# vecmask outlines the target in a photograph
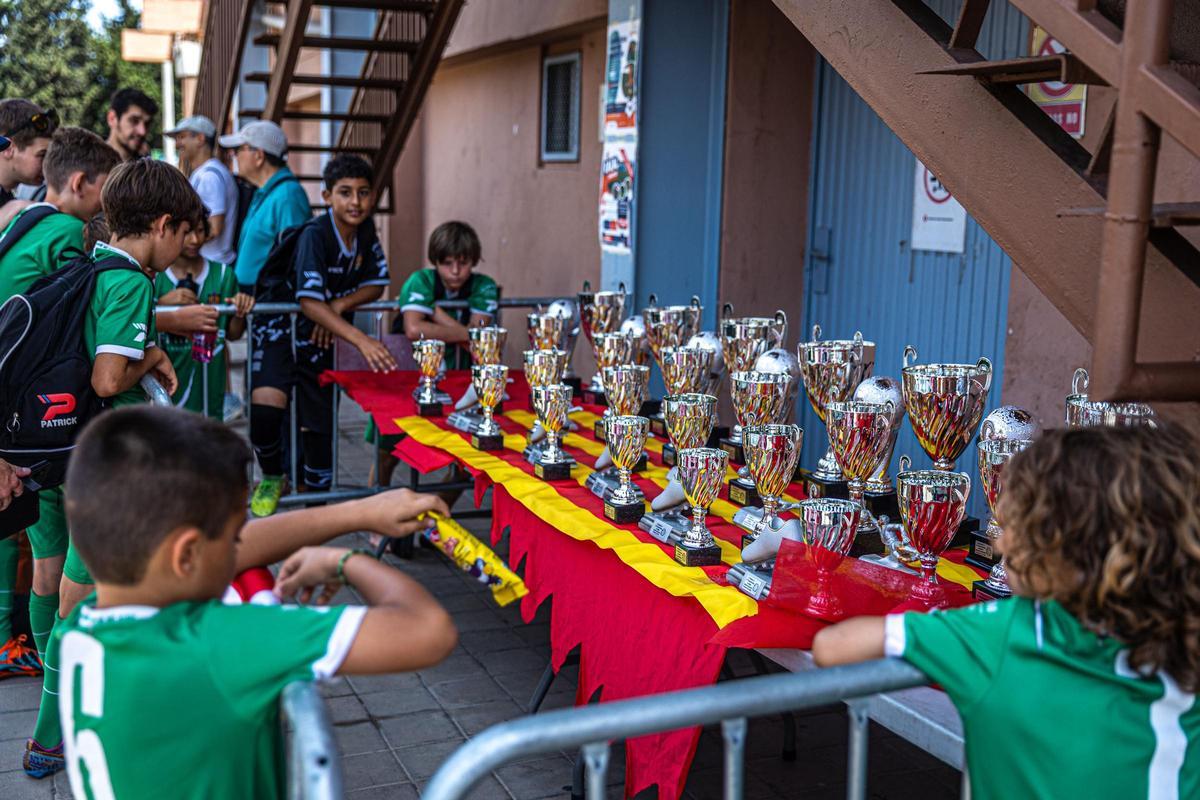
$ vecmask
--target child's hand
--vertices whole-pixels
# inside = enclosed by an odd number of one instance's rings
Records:
[[[436,494],[414,492],[408,489],[396,489],[371,496],[358,501],[362,512],[361,526],[367,530],[393,538],[404,537],[425,529],[428,525],[428,521],[416,519],[419,515],[432,511],[448,518],[451,514],[445,501]]]
[[[326,328],[319,324],[314,324],[314,328],[310,338],[310,342],[321,349],[327,349],[332,345],[334,337],[333,333]]]
[[[246,317],[252,310],[255,304],[255,298],[248,294],[239,292],[231,298],[226,298],[225,302],[235,305],[235,316],[240,319]]]
[[[320,592],[315,601],[319,605],[327,605],[342,585],[337,578],[337,566],[347,549],[334,547],[304,547],[291,556],[281,565],[273,592],[280,599],[298,595],[299,602],[307,604],[313,598],[314,590],[320,587]]]
[[[397,368],[397,363],[388,349],[381,341],[365,336],[362,342],[357,347],[373,371],[378,372],[386,372]]]
[[[218,331],[219,314],[214,306],[192,304],[187,307],[171,313],[173,322],[181,329],[194,333],[210,333]]]
[[[160,382],[169,395],[174,395],[178,388],[178,379],[172,363],[162,348],[153,346],[145,351],[144,358],[152,360],[148,373]]]
[[[161,305],[189,305],[197,303],[198,299],[192,290],[184,288],[177,288],[160,297],[157,302]]]

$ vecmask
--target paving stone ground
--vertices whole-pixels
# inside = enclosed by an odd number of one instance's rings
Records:
[[[426,586],[452,613],[461,631],[459,646],[443,664],[418,673],[336,680],[323,688],[341,753],[347,797],[356,800],[406,800],[416,797],[440,764],[466,739],[493,724],[522,716],[549,658],[550,600],[528,625],[522,621],[516,606],[497,608],[488,591],[430,549],[419,549],[411,560],[388,559]],[[840,798],[845,797],[846,719],[844,709],[836,706],[796,715],[798,757],[789,763],[780,758],[783,724],[778,717],[751,720],[747,745],[746,796],[749,800]],[[959,796],[960,773],[874,724],[870,736],[870,797],[880,800],[937,800]],[[41,683],[31,678],[0,681],[0,799],[13,800],[72,797],[65,773],[40,782],[26,778],[19,768],[23,743],[33,726]],[[575,752],[552,752],[499,768],[469,795],[480,800],[530,800],[569,796]],[[694,800],[721,797],[722,739],[715,725],[703,731],[684,795]],[[364,417],[352,403],[345,404],[339,454],[341,480],[347,484],[364,485],[373,455],[362,442]],[[567,708],[574,702],[577,669],[568,665],[557,677],[542,709]],[[621,798],[624,774],[623,747],[614,744],[608,776],[610,797]],[[731,651],[728,664],[736,677],[754,673],[745,652]],[[464,521],[469,529],[485,537],[490,525],[486,518]],[[345,589],[336,602],[355,602],[354,593]],[[344,541],[360,545],[366,536],[352,533]],[[407,481],[407,470],[399,469],[394,483]],[[470,508],[469,498],[461,499],[455,511]]]

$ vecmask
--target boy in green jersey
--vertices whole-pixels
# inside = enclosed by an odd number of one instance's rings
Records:
[[[160,346],[165,349],[176,372],[179,387],[172,398],[174,404],[219,420],[224,419],[224,400],[227,378],[227,342],[239,339],[246,330],[246,316],[254,305],[254,297],[239,292],[235,270],[229,265],[202,258],[201,249],[210,236],[207,217],[203,224],[190,232],[185,239],[182,254],[169,269],[157,275],[154,283],[158,306],[186,306],[175,312],[159,311],[156,315]],[[200,361],[194,356],[193,343],[197,334],[212,337],[207,362]],[[219,316],[213,304],[232,303],[237,309],[233,317]]]
[[[92,359],[91,384],[97,395],[114,407],[146,401],[138,382],[150,373],[172,394],[178,386],[171,362],[155,343],[153,278],[178,258],[185,237],[192,227],[200,224],[205,209],[183,173],[168,163],[143,159],[116,166],[102,190],[101,201],[110,231],[109,242],[97,242],[90,257],[97,263],[123,267],[98,273],[83,325],[84,345]],[[27,743],[22,765],[29,776],[41,779],[63,768],[57,706],[58,653],[52,637],[43,656],[45,668],[41,706],[33,737]],[[59,590],[58,621],[65,617],[76,604],[91,592],[92,580],[84,563],[69,540]],[[67,530],[61,491],[40,494],[42,516],[38,524]]]
[[[123,409],[98,418],[82,436],[68,469],[68,514],[77,545],[96,578],[96,589],[55,632],[62,651],[61,709],[70,782],[75,798],[264,800],[284,797],[283,752],[277,700],[286,684],[344,675],[419,670],[440,662],[455,647],[457,636],[451,617],[418,583],[363,551],[309,546],[361,527],[407,536],[426,525],[414,518],[426,511],[448,512],[438,499],[400,490],[362,500],[247,521],[249,450],[239,436],[215,421],[174,409],[143,407]],[[220,599],[237,572],[284,558],[274,592],[281,598],[326,601],[344,581],[362,595],[369,607],[223,605]]]
[[[47,186],[46,202],[24,207],[0,235],[6,251],[0,258],[0,303],[29,290],[33,283],[75,258],[82,257],[83,223],[100,209],[100,193],[109,173],[119,162],[117,155],[101,138],[86,130],[67,127],[54,131],[41,166]],[[56,512],[61,506],[61,492],[49,489],[39,494],[42,518],[27,531],[34,561],[29,607],[31,628],[38,653],[44,654],[59,602],[58,594],[67,542],[66,529]],[[8,613],[0,613],[0,678],[21,674],[35,674],[35,660],[29,658],[21,641],[14,638]],[[9,598],[16,579],[17,541],[12,537],[0,541],[0,601]],[[30,227],[19,222],[27,214],[46,214]]]
[[[1200,440],[1179,428],[1073,428],[1047,434],[1007,464],[997,514],[1005,529],[1001,544],[1014,597],[942,613],[917,613],[851,620],[819,632],[812,649],[819,665],[833,665],[889,655],[903,657],[945,690],[962,715],[972,798],[1200,798],[1200,711],[1194,697],[1200,685],[1200,463]]]

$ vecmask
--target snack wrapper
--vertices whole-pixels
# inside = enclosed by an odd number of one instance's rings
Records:
[[[455,521],[430,512],[426,517],[437,523],[422,533],[428,541],[445,554],[464,571],[491,589],[495,601],[502,607],[528,594],[528,590],[521,578],[515,573],[485,544]]]

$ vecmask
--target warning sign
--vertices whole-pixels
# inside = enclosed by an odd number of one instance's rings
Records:
[[[1029,96],[1057,123],[1074,138],[1081,138],[1084,134],[1087,88],[1087,84],[1075,84],[1052,81],[1029,84],[1028,89]],[[1066,52],[1064,46],[1040,27],[1034,27],[1031,51],[1032,55],[1045,56]]]
[[[911,244],[912,250],[958,253],[963,253],[965,248],[966,211],[945,186],[921,161],[916,159]]]

